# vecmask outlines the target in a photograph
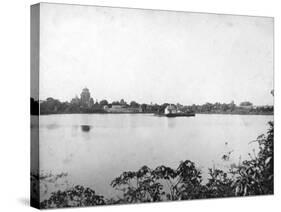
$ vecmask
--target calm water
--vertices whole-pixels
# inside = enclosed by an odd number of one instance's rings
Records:
[[[66,181],[68,186],[77,184],[91,187],[98,193],[108,197],[114,195],[114,189],[110,186],[110,182],[124,171],[136,170],[145,165],[154,168],[159,165],[165,165],[176,168],[181,160],[188,159],[194,161],[203,172],[203,176],[206,178],[207,168],[215,166],[222,167],[226,164],[220,159],[225,152],[232,151],[230,163],[238,162],[240,157],[246,160],[249,152],[256,148],[256,144],[249,142],[255,139],[259,135],[266,132],[268,127],[267,122],[273,120],[273,116],[249,115],[196,115],[196,117],[182,117],[174,118],[158,117],[148,114],[75,114],[71,115],[54,115],[40,116],[40,172],[57,174],[64,172],[68,173]],[[63,184],[56,183],[51,190],[62,189]],[[48,196],[49,192],[43,195]]]

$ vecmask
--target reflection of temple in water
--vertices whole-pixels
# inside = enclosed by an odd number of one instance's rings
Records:
[[[81,128],[83,132],[89,132],[91,128],[91,126],[89,125],[81,125]]]
[[[176,126],[177,120],[175,119],[171,119],[167,118],[169,119],[165,119],[165,127],[169,129],[170,128],[175,128]]]

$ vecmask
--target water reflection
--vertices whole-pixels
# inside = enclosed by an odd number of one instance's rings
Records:
[[[81,130],[84,132],[89,132],[91,130],[91,126],[89,125],[81,125]]]
[[[59,127],[57,124],[54,123],[46,125],[46,128],[50,130],[51,130],[55,129]]]
[[[163,117],[156,117],[152,115],[140,114],[125,115],[111,114],[104,115],[98,114],[71,114],[67,115],[56,115],[40,116],[40,170],[53,173],[69,172],[68,180],[70,184],[85,185],[92,187],[99,193],[109,198],[116,190],[110,186],[110,182],[124,171],[137,170],[144,164],[154,168],[162,164],[175,168],[181,160],[189,159],[195,162],[202,171],[203,180],[208,178],[208,168],[214,165],[223,169],[226,164],[235,163],[248,158],[248,152],[251,152],[254,144],[249,145],[249,141],[254,140],[257,135],[264,133],[267,129],[266,123],[274,118],[271,116],[208,115],[198,114],[195,118],[187,117],[180,117],[171,119]],[[222,155],[234,150],[227,162],[221,160]],[[58,127],[50,130],[45,125],[58,124]],[[58,189],[59,188],[50,188],[49,193]],[[246,128],[244,124],[245,120],[250,123]],[[32,135],[39,140],[38,135]],[[65,189],[61,185],[60,190]],[[38,165],[34,169],[38,169]]]
[[[72,162],[74,155],[75,154],[71,153],[65,157],[62,161],[64,164],[68,164]]]
[[[172,118],[168,118],[164,121],[166,121],[166,127],[169,128],[175,128],[176,126],[176,121],[179,121],[173,118],[171,119]]]

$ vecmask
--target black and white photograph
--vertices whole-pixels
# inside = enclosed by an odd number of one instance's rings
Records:
[[[39,3],[30,6],[31,42],[31,79],[30,83],[31,127],[31,137],[30,198],[31,206],[42,209],[144,203],[253,196],[274,195],[274,18],[269,16],[260,16],[180,11],[49,3]]]

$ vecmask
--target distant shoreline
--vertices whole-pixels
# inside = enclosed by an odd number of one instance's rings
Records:
[[[274,112],[237,112],[233,111],[235,112],[196,112],[196,114],[211,114],[209,115],[214,114],[229,115],[274,115]]]
[[[274,113],[272,112],[197,112],[194,114],[201,114],[218,115],[274,115]],[[152,112],[94,112],[88,113],[84,112],[86,113],[49,113],[39,114],[42,115],[63,115],[80,114],[155,114]]]

